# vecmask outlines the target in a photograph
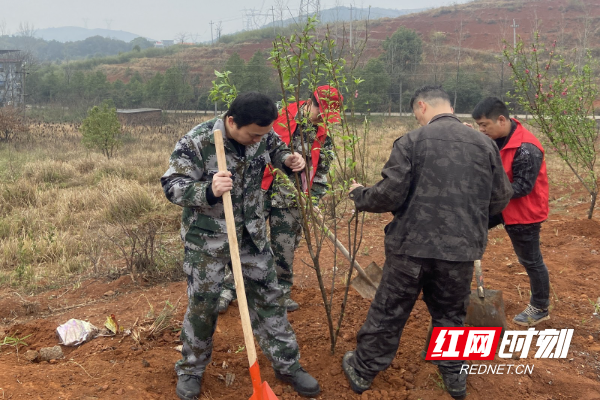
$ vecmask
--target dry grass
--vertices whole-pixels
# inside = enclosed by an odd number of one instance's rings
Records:
[[[407,132],[417,127],[417,123],[413,117],[393,117],[379,120],[371,124],[367,137],[367,155],[365,164],[366,178],[367,185],[375,183],[381,179],[381,171],[384,165],[388,160],[395,140],[402,136]]]
[[[179,222],[181,210],[166,201],[158,180],[166,169],[175,142],[192,127],[207,118],[178,116],[170,123],[156,128],[142,127],[127,129],[124,146],[113,159],[108,160],[99,154],[87,152],[80,144],[80,135],[75,124],[34,124],[27,138],[14,143],[0,145],[0,285],[9,285],[32,290],[62,285],[70,281],[93,275],[131,273],[122,249],[130,247],[134,235],[138,244],[148,242],[144,237],[144,227],[151,222],[157,226],[154,254],[155,265],[147,271],[154,277],[172,276],[181,269],[182,246],[179,241]],[[367,139],[366,184],[373,184],[379,180],[381,170],[389,156],[394,140],[417,125],[412,117],[375,118],[370,127]],[[553,200],[560,209],[580,200],[567,195],[581,191],[579,184],[562,161],[549,151],[547,160],[551,184],[565,186],[563,198]]]
[[[75,124],[32,124],[30,135],[14,143],[0,145],[0,284],[31,289],[61,285],[75,278],[87,275],[120,272],[126,266],[114,240],[127,244],[126,231],[121,228],[128,225],[129,232],[137,232],[137,225],[149,221],[158,221],[161,248],[155,249],[159,254],[160,265],[155,266],[154,273],[159,269],[166,274],[179,269],[181,246],[177,243],[180,209],[167,202],[160,187],[159,178],[165,171],[176,140],[206,117],[179,117],[177,121],[157,127],[138,127],[128,129],[124,139],[125,144],[116,157],[107,161],[102,155],[86,151],[80,144],[80,135]]]

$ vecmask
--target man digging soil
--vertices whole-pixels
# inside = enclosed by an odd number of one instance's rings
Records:
[[[171,156],[168,170],[160,180],[167,199],[183,208],[181,233],[185,248],[184,270],[188,278],[188,307],[184,318],[181,337],[183,343],[182,358],[175,366],[178,377],[176,392],[181,400],[197,399],[201,391],[201,379],[211,359],[213,343],[212,338],[217,324],[218,312],[217,306],[222,287],[226,265],[231,261],[222,198],[225,191],[231,193],[241,261],[252,327],[262,350],[271,363],[278,379],[291,384],[300,395],[313,397],[320,393],[319,383],[300,366],[298,346],[294,332],[288,320],[281,289],[278,285],[272,252],[266,234],[261,183],[266,164],[269,160],[278,168],[288,168],[292,171],[302,171],[306,165],[300,153],[291,154],[287,147],[271,129],[277,116],[276,106],[267,96],[254,92],[238,95],[222,120],[217,117],[194,128],[178,142]],[[223,132],[228,171],[218,172],[214,133],[217,129]]]
[[[511,185],[503,169],[498,149],[492,140],[463,125],[454,115],[448,94],[440,87],[426,86],[416,91],[410,103],[416,118],[421,127],[406,134],[394,142],[390,158],[382,170],[383,179],[368,189],[356,183],[351,186],[349,195],[358,210],[378,213],[393,212],[394,218],[385,228],[385,263],[382,278],[364,324],[357,335],[357,348],[344,354],[342,367],[353,390],[358,394],[368,390],[377,374],[388,368],[396,354],[403,328],[421,291],[432,318],[433,327],[462,327],[465,318],[474,266],[473,262],[482,257],[487,241],[488,218],[501,212],[509,202],[512,195]],[[452,397],[459,399],[466,395],[466,374],[461,372],[462,361],[434,361],[438,366],[446,389]]]

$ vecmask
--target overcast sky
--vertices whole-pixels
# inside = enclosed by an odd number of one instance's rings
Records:
[[[174,39],[181,32],[187,32],[192,40],[203,41],[211,39],[211,20],[215,23],[212,28],[216,30],[216,25],[220,20],[223,35],[244,29],[246,20],[245,16],[253,9],[255,14],[265,14],[253,18],[258,23],[272,21],[271,7],[288,10],[284,18],[290,17],[290,12],[297,14],[301,0],[98,0],[0,0],[2,4],[0,16],[0,28],[4,25],[10,34],[15,34],[19,29],[19,23],[32,23],[35,29],[68,26],[74,26],[92,28],[107,28],[126,31],[154,39]],[[410,9],[436,7],[458,2],[454,0],[377,0],[361,1],[321,0],[321,9],[331,8],[340,5],[360,7],[377,7],[395,9]],[[459,0],[458,3],[463,3],[467,0]]]

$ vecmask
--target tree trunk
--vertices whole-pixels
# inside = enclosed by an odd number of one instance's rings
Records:
[[[598,193],[596,190],[595,192],[591,193],[591,202],[590,207],[588,211],[588,219],[592,219],[594,209],[597,198]]]
[[[504,61],[502,61],[501,69],[500,86],[500,97],[503,102],[504,100]]]

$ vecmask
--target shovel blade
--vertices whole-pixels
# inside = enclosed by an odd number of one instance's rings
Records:
[[[265,381],[261,383],[258,393],[255,391],[252,395],[249,400],[279,400],[272,390],[269,385],[266,381]]]
[[[484,298],[479,297],[477,290],[472,290],[465,320],[465,324],[476,327],[501,327],[503,333],[506,329],[506,318],[504,304],[501,290],[492,290],[484,289]]]
[[[265,380],[264,383],[261,379],[259,366],[256,360],[253,365],[249,368],[253,389],[253,393],[249,400],[279,400],[272,390],[269,385]]]
[[[359,274],[351,281],[351,285],[363,298],[372,299],[374,298],[377,288],[379,285],[382,277],[383,271],[375,262],[371,262],[365,269],[365,274],[370,278],[371,282],[365,279]]]

